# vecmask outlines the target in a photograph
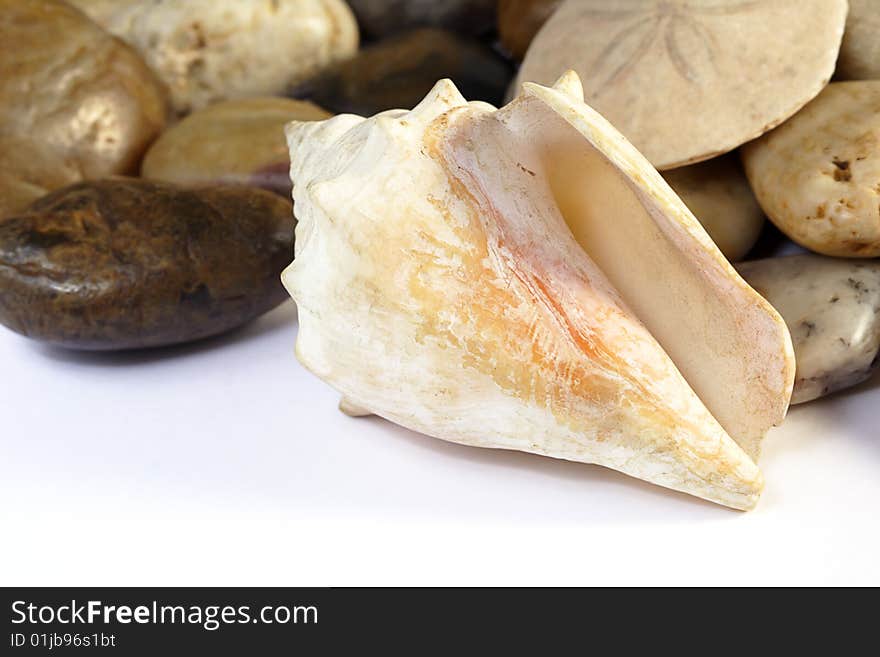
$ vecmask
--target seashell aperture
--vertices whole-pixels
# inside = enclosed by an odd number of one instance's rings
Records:
[[[519,97],[500,110],[481,102],[466,102],[449,80],[442,80],[413,111],[392,110],[368,119],[344,114],[322,122],[293,122],[286,127],[298,221],[295,259],[282,278],[297,303],[300,323],[296,352],[301,363],[344,395],[342,409],[354,415],[371,412],[416,431],[461,444],[518,450],[609,467],[642,479],[738,509],[753,508],[764,485],[755,461],[763,434],[784,418],[795,374],[790,337],[779,315],[737,275],[681,201],[645,159],[610,124],[585,104],[577,75],[568,72],[553,89],[527,83]]]

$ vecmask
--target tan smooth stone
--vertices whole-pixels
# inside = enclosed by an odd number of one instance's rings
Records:
[[[880,81],[854,81],[831,84],[812,102],[794,117],[770,133],[743,148],[742,154],[747,176],[760,204],[769,218],[789,237],[806,248],[826,255],[850,257],[880,257]]]
[[[876,0],[849,0],[849,11],[837,66],[837,75],[841,80],[863,80],[880,78],[880,3]]]
[[[736,155],[727,155],[704,162],[663,172],[663,176],[700,222],[727,258],[735,262],[744,257],[753,247],[761,233],[765,220],[764,215],[752,192]]]
[[[213,0],[70,0],[107,29],[133,45],[169,87],[175,112],[183,114],[225,99],[282,94],[288,87],[309,78],[331,63],[352,56],[358,48],[358,29],[352,12],[343,0],[236,0],[232,3]]]
[[[155,143],[144,158],[142,172],[143,177],[186,185],[235,184],[261,187],[290,197],[289,155],[283,130],[285,123],[294,120],[324,120],[332,115],[310,102],[273,97],[224,101],[193,113],[165,132]]]
[[[0,139],[5,151],[0,161],[3,195],[0,212],[18,211],[38,194],[77,180],[136,171],[143,152],[163,128],[167,117],[167,99],[162,85],[134,51],[104,31],[75,8],[50,0],[0,0]]]
[[[515,59],[522,59],[525,55],[530,44],[537,33],[561,2],[561,0],[499,0],[498,7],[498,27],[502,43]]]
[[[551,84],[568,69],[576,70],[584,85],[586,101],[617,128],[659,169],[670,169],[715,157],[755,138],[790,117],[821,91],[832,75],[839,50],[847,8],[846,0],[665,0],[566,0],[543,26],[531,44],[518,75],[515,94],[523,81]]]

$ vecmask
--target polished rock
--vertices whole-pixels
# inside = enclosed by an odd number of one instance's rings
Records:
[[[383,38],[395,33],[418,27],[443,27],[460,33],[481,34],[491,30],[495,21],[496,0],[347,0],[365,33],[374,38]]]
[[[290,96],[307,98],[333,113],[351,113],[367,116],[389,109],[410,109],[420,102],[439,79],[450,77],[466,98],[497,104],[501,102],[513,73],[507,63],[489,48],[477,41],[437,29],[420,29],[395,36],[364,49],[354,58],[341,63],[322,75],[292,90]]]
[[[514,95],[523,82],[550,84],[569,68],[577,72],[583,83],[587,103],[608,120],[659,170],[672,169],[712,158],[735,149],[791,117],[820,92],[834,71],[847,12],[847,0],[779,0],[769,1],[691,0],[564,0],[533,39],[517,76]]]
[[[265,190],[231,187],[188,190],[164,183],[121,178],[73,185],[38,200],[27,211],[0,221],[0,323],[23,335],[57,345],[86,350],[113,350],[167,345],[215,335],[238,326],[275,307],[286,298],[278,276],[291,259],[295,224],[289,202]]]
[[[293,120],[322,120],[332,116],[312,103],[284,98],[265,97],[225,101],[193,113],[164,133],[149,150],[143,161],[142,175],[146,178],[193,186],[228,184],[260,187],[290,198],[289,155],[283,129],[286,123]]]
[[[24,135],[0,134],[0,221],[4,217],[24,209],[31,203],[51,191],[79,181],[82,177],[78,168],[60,159],[52,146]]]
[[[751,189],[736,155],[727,155],[700,163],[663,172],[663,177],[691,210],[727,258],[734,262],[743,258],[756,243],[766,222],[764,215]]]
[[[846,25],[836,71],[838,78],[844,80],[867,80],[880,78],[880,19],[878,19],[878,0],[849,0],[849,11],[847,15]]]
[[[763,210],[782,232],[799,244],[815,252],[830,256],[872,258],[880,256],[880,99],[880,80],[832,83],[794,117],[759,139],[743,147],[742,157],[748,179]]]
[[[230,3],[211,0],[70,0],[104,27],[132,45],[165,82],[170,90],[175,111],[181,115],[225,99],[281,94],[288,86],[309,78],[331,63],[351,56],[357,51],[359,36],[355,18],[344,0],[236,0]]]
[[[809,254],[755,261],[737,265],[746,280],[780,312],[790,329],[795,349],[797,372],[792,403],[803,403],[855,385],[869,378],[880,363],[880,263],[840,260]]]
[[[498,6],[498,27],[502,43],[509,53],[518,59],[522,59],[536,34],[559,5],[562,0],[500,0]]]
[[[137,53],[73,8],[50,0],[0,0],[0,147],[4,152],[0,159],[0,214],[15,213],[47,191],[78,180],[135,172],[146,149],[164,127],[168,111],[165,89]]]

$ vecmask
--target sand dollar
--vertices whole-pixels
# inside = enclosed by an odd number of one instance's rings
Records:
[[[621,0],[612,4],[604,0],[567,0],[550,18],[532,42],[517,80],[549,84],[569,67],[579,73],[586,89],[586,101],[612,122],[657,168],[673,168],[727,152],[784,121],[820,92],[832,75],[842,36],[847,8],[846,0]]]

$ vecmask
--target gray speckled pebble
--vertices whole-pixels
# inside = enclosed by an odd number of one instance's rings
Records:
[[[792,334],[797,364],[797,374],[792,403],[803,403],[859,383],[867,379],[880,363],[880,263],[837,259],[813,255],[799,255],[743,263],[737,267],[746,280],[778,310],[785,320]]]

